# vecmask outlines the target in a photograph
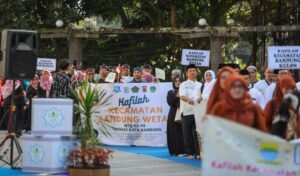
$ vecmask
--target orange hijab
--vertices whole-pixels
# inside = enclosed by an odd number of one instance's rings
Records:
[[[211,114],[219,116],[248,126],[254,127],[263,131],[267,131],[265,119],[261,110],[257,105],[253,104],[253,103],[252,99],[248,93],[248,88],[244,79],[241,75],[233,74],[232,76],[227,79],[227,81],[225,91],[225,95],[224,99],[220,101],[212,108],[212,112]],[[240,82],[242,85],[244,90],[244,94],[242,98],[238,99],[234,99],[231,95],[230,91],[231,91],[232,87],[236,82]]]
[[[219,102],[224,104],[224,107],[219,110],[220,111],[225,111],[232,110],[238,112],[243,112],[251,108],[253,104],[250,96],[247,91],[247,89],[248,89],[244,80],[242,76],[235,74],[233,75],[227,79],[225,90],[225,95],[224,99]],[[245,92],[242,98],[240,99],[235,99],[232,97],[230,92],[232,87],[236,82],[240,82],[242,85]],[[222,114],[224,114],[223,112]]]
[[[296,88],[296,84],[293,78],[289,76],[285,76],[281,78],[278,81],[274,96],[274,99],[270,100],[266,105],[264,111],[264,115],[265,113],[268,128],[271,129],[272,127],[272,122],[274,118],[274,117],[278,111],[278,109],[280,105],[282,102],[284,96],[282,92],[283,88],[284,89]]]
[[[226,72],[226,71],[230,73],[231,74],[235,74],[235,70],[229,67],[224,67],[218,72],[217,76],[217,80],[213,88],[209,97],[209,99],[207,105],[207,114],[210,114],[213,107],[217,102],[223,99],[224,95],[224,90],[221,88],[220,81],[222,73]]]
[[[275,104],[276,109],[277,111],[277,109],[281,103],[282,101],[284,96],[282,92],[283,89],[296,89],[296,83],[294,79],[290,76],[284,76],[284,77],[279,79],[277,87],[275,91],[274,106]]]

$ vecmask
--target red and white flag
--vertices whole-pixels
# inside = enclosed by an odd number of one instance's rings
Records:
[[[121,73],[122,69],[122,65],[121,67],[120,63],[116,69],[116,71],[118,74]]]

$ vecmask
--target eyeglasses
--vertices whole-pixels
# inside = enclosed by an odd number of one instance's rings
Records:
[[[288,73],[288,71],[279,71],[279,75],[287,75]]]
[[[241,84],[234,84],[234,86],[233,84],[231,88],[234,89],[244,89],[244,86]]]

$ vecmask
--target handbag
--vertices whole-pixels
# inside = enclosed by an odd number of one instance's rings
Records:
[[[181,117],[180,108],[177,108],[175,117],[174,121],[180,123],[181,121]]]

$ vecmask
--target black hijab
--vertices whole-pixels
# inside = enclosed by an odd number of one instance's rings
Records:
[[[182,83],[182,78],[179,76],[177,76],[175,77],[174,78],[172,81],[173,90],[176,91],[180,90],[179,89],[179,86],[177,89],[176,84],[175,82],[178,77],[179,79]]]

